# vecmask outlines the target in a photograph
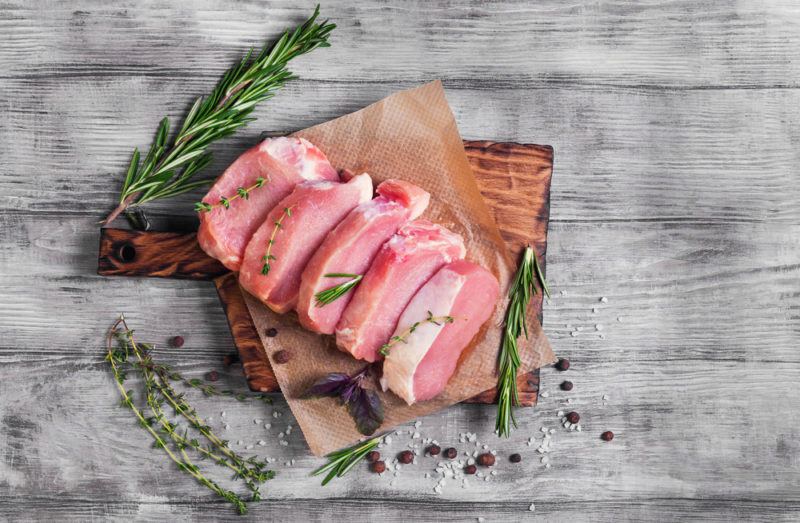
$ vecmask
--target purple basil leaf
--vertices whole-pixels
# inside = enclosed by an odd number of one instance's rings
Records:
[[[349,411],[355,422],[360,433],[367,436],[373,434],[379,427],[383,421],[384,417],[382,405],[378,394],[372,390],[368,390],[358,387],[357,391],[351,397],[351,401],[348,402]]]
[[[339,396],[346,387],[350,384],[351,380],[349,375],[341,373],[331,373],[318,380],[306,390],[304,397],[321,396]]]

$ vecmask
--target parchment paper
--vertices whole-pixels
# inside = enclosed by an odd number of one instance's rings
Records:
[[[517,265],[510,259],[498,229],[473,177],[453,115],[446,101],[441,83],[436,81],[420,87],[394,94],[359,111],[296,133],[312,142],[325,152],[335,168],[370,173],[376,185],[387,178],[397,178],[413,182],[431,193],[431,204],[423,216],[462,235],[465,241],[468,259],[491,270],[500,280],[503,297],[491,318],[462,355],[458,368],[442,394],[435,399],[410,406],[390,392],[380,392],[386,419],[376,434],[467,399],[496,385],[496,362],[500,346],[508,286]],[[311,383],[330,372],[354,373],[366,364],[337,349],[332,336],[317,335],[300,327],[295,314],[277,315],[245,291],[245,299],[281,388],[313,454],[322,455],[354,443],[363,438],[345,408],[334,398],[302,399],[302,395]],[[530,339],[520,343],[521,371],[529,371],[555,361],[553,352],[536,318],[530,313],[528,320],[531,328]],[[272,354],[282,349],[291,352],[291,359],[285,364],[275,364]],[[265,337],[265,331],[273,327],[279,331],[276,337]]]

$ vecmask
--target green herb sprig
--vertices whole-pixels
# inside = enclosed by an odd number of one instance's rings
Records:
[[[109,224],[121,213],[133,205],[141,205],[156,200],[172,197],[211,183],[212,179],[194,180],[194,176],[211,162],[212,155],[207,149],[211,143],[230,134],[254,120],[250,115],[258,103],[269,99],[287,82],[296,78],[287,68],[289,61],[319,47],[329,47],[328,37],[336,26],[326,21],[318,23],[319,5],[312,16],[292,31],[287,30],[273,46],[265,46],[260,53],[251,60],[253,52],[252,48],[239,63],[226,72],[213,91],[205,98],[198,98],[189,111],[176,136],[170,141],[168,137],[170,127],[169,118],[162,119],[147,156],[141,163],[139,150],[135,148],[122,188],[119,204],[102,223]]]
[[[372,450],[379,444],[382,438],[379,436],[370,439],[347,448],[331,453],[326,456],[329,462],[311,473],[312,476],[316,476],[325,472],[329,472],[322,482],[323,486],[329,483],[332,479],[343,476],[348,472]]]
[[[328,273],[323,276],[327,278],[338,278],[342,277],[346,278],[350,278],[349,280],[319,292],[315,294],[316,304],[317,307],[322,307],[336,300],[344,295],[359,284],[363,277],[363,275],[344,273]]]
[[[271,262],[277,259],[271,252],[273,247],[278,230],[282,227],[284,219],[292,216],[292,209],[294,206],[283,208],[283,211],[279,219],[274,222],[274,227],[269,240],[268,241],[265,254],[262,258],[263,264],[261,272],[262,275],[268,275],[271,269]]]
[[[222,196],[217,204],[213,204],[202,202],[196,202],[194,210],[201,213],[210,211],[217,207],[222,207],[226,210],[230,208],[231,202],[239,198],[245,200],[249,199],[250,192],[258,188],[261,188],[268,181],[262,177],[258,177],[255,184],[249,187],[239,187],[236,194],[228,197]]]
[[[532,297],[537,291],[533,281],[537,279],[548,297],[550,295],[535,252],[531,246],[527,246],[523,254],[522,260],[509,291],[509,303],[507,308],[505,326],[498,362],[498,406],[495,429],[499,436],[510,437],[511,426],[517,426],[513,411],[514,406],[520,405],[517,384],[517,374],[521,363],[518,347],[518,338],[523,334],[528,338],[528,330],[526,322],[526,312]]]
[[[267,464],[253,457],[245,459],[230,449],[227,441],[221,439],[206,425],[184,398],[183,394],[178,394],[172,387],[168,380],[183,379],[169,373],[168,367],[153,362],[151,354],[152,346],[136,342],[132,331],[127,325],[124,316],[120,316],[108,333],[106,358],[112,369],[117,387],[122,395],[122,405],[132,410],[140,424],[153,438],[156,448],[162,448],[179,469],[194,477],[197,481],[234,505],[241,515],[247,512],[246,502],[237,493],[225,489],[204,475],[200,468],[192,461],[187,450],[195,450],[202,459],[207,459],[232,471],[234,478],[243,480],[251,493],[250,501],[261,500],[259,485],[275,476],[274,472],[267,469]],[[123,387],[128,377],[127,368],[138,370],[144,380],[144,398],[151,414],[146,415],[144,410],[135,405],[132,392]],[[177,425],[167,419],[163,409],[164,404],[169,405],[177,415],[183,416],[193,428],[202,434],[210,443],[204,446],[198,439],[190,436],[187,428],[181,434]]]
[[[397,343],[407,343],[407,337],[417,329],[421,324],[430,323],[440,326],[446,323],[453,323],[455,319],[451,316],[434,316],[431,311],[427,311],[427,317],[423,320],[417,321],[399,334],[391,337],[388,342],[381,346],[379,351],[381,355],[386,356],[389,354],[389,349]]]

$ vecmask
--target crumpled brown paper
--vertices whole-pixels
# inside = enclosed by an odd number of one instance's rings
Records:
[[[357,173],[368,172],[376,185],[387,178],[397,178],[413,182],[431,193],[431,203],[423,217],[447,227],[463,236],[467,250],[467,259],[486,267],[498,277],[504,295],[493,316],[463,353],[458,368],[442,394],[435,399],[410,406],[390,392],[380,392],[386,418],[377,433],[467,399],[496,385],[496,363],[501,341],[508,286],[516,268],[516,260],[511,260],[495,223],[473,177],[453,115],[446,101],[441,83],[436,81],[420,87],[394,94],[359,111],[296,133],[318,146],[337,169],[347,168]],[[302,399],[302,393],[315,381],[330,372],[354,373],[366,364],[337,349],[332,336],[322,336],[303,329],[294,314],[277,315],[244,291],[247,304],[281,388],[314,455],[322,455],[354,443],[363,438],[345,408],[332,398]],[[520,342],[521,371],[529,371],[555,361],[553,352],[536,318],[529,314],[530,339]],[[275,363],[272,355],[281,348],[293,354],[288,363]],[[272,326],[278,329],[277,337],[266,337],[263,333]]]

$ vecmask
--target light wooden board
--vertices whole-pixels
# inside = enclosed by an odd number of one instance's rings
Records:
[[[800,209],[800,110],[797,55],[800,21],[797,2],[648,1],[632,3],[495,2],[332,3],[322,7],[340,26],[332,46],[296,64],[303,77],[258,111],[259,123],[217,148],[216,169],[226,165],[263,131],[292,131],[357,109],[396,90],[441,77],[464,139],[491,136],[499,140],[553,144],[556,158],[547,271],[557,296],[545,306],[544,327],[558,352],[574,361],[567,375],[542,371],[543,390],[551,392],[534,410],[520,412],[521,427],[508,442],[492,437],[493,408],[462,405],[422,421],[423,434],[456,443],[460,432],[474,431],[502,455],[520,450],[525,461],[515,469],[504,463],[494,481],[447,487],[439,499],[418,468],[378,480],[361,469],[323,489],[306,474],[320,463],[308,455],[298,433],[288,447],[256,446],[258,454],[298,460],[264,489],[271,501],[252,508],[253,519],[347,520],[522,520],[539,515],[548,520],[796,520],[800,511],[800,400],[795,389],[800,376]],[[100,334],[118,312],[125,312],[143,336],[161,343],[177,332],[188,338],[182,351],[163,350],[164,358],[192,376],[220,366],[221,357],[234,348],[211,283],[107,279],[96,277],[97,221],[112,207],[131,147],[147,145],[161,115],[180,115],[246,47],[301,18],[309,7],[287,2],[206,1],[193,3],[7,2],[0,9],[0,297],[0,519],[228,519],[232,512],[154,454],[124,411],[118,410],[112,382],[101,359]],[[567,376],[575,383],[572,407],[584,414],[585,432],[558,434],[548,471],[524,442],[566,406],[557,384]],[[198,398],[198,407],[217,421],[223,408],[231,420],[231,436],[252,444],[267,435],[251,419],[266,416],[262,405],[221,403]],[[156,221],[165,226],[193,226],[189,197],[153,207]],[[239,368],[222,372],[222,384],[245,389]],[[594,438],[605,427],[619,434],[610,446]]]

